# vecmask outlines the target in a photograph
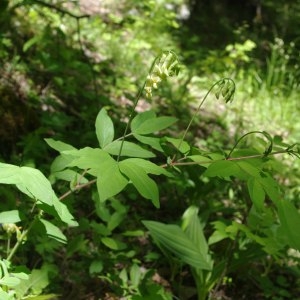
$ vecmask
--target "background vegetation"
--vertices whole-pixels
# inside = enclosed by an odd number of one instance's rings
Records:
[[[249,191],[249,177],[259,180],[262,173],[269,172],[280,187],[282,197],[296,209],[289,208],[287,219],[295,218],[295,224],[299,224],[299,161],[290,154],[298,155],[295,149],[300,138],[299,106],[300,82],[299,55],[300,1],[249,0],[245,1],[127,0],[114,1],[2,0],[0,4],[0,161],[4,170],[7,164],[38,169],[49,179],[55,192],[80,226],[73,227],[71,219],[59,219],[45,203],[37,209],[33,204],[30,193],[7,184],[0,186],[1,212],[18,211],[20,215],[5,222],[6,214],[0,214],[1,291],[11,295],[5,299],[134,299],[300,299],[299,242],[285,242],[279,228],[283,223],[276,196],[266,187],[253,196]],[[97,185],[88,184],[86,188],[77,188],[93,180],[93,173],[86,172],[94,167],[74,163],[68,172],[56,174],[63,161],[58,161],[57,154],[72,155],[64,152],[89,147],[105,146],[102,129],[114,130],[114,137],[121,139],[133,109],[150,121],[165,115],[170,119],[159,119],[160,140],[145,141],[141,136],[138,142],[149,145],[158,152],[152,162],[166,168],[151,179],[159,186],[160,209],[155,208],[155,199],[130,185],[99,204]],[[241,141],[235,157],[263,153],[271,141],[279,154],[250,164],[262,172],[244,176],[225,165],[215,173],[204,164],[179,167],[168,165],[176,147],[184,155],[183,146],[192,146],[190,155],[201,155],[203,159],[217,160],[227,155],[238,139],[249,132],[256,132]],[[207,265],[200,271],[180,252],[178,256],[158,233],[168,231],[178,235],[179,225],[186,234],[193,223],[201,250],[207,248]],[[180,68],[179,74],[168,65],[174,76],[158,83],[158,89],[152,84],[152,98],[143,92],[136,104],[136,98],[148,75],[152,62],[164,50],[171,50],[179,56],[173,59]],[[210,87],[221,78],[231,78],[235,83],[234,102],[215,100],[216,90],[210,95],[191,125],[182,146],[172,140],[181,138],[188,124]],[[47,221],[52,221],[69,241],[61,244],[62,235],[51,240]],[[33,225],[25,239],[19,237],[28,229],[35,214],[40,216],[41,211],[50,214],[41,223]],[[21,283],[7,281],[5,271],[20,279]],[[265,206],[257,212],[256,199],[265,198]],[[0,183],[9,183],[7,173],[0,173]],[[163,65],[164,59],[156,61],[157,66]],[[150,109],[154,115],[142,114]],[[151,130],[151,138],[159,138]],[[140,133],[131,125],[131,132]],[[19,243],[16,253],[11,250]],[[172,227],[160,227],[162,223]],[[213,271],[209,270],[213,260]]]

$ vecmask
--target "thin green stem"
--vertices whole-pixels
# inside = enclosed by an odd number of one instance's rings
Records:
[[[174,162],[170,164],[164,164],[160,166],[164,168],[165,168],[169,166],[169,165],[174,166],[184,166],[195,165],[210,164],[215,162],[228,160],[229,161],[236,161],[249,159],[260,158],[264,158],[265,156],[265,154],[258,154],[254,155],[244,156],[232,158],[227,158],[215,160],[194,162]],[[287,153],[287,151],[283,150],[281,151],[279,151],[271,153],[268,156]],[[181,161],[184,159],[189,159],[189,157],[184,157],[186,158],[182,158]]]
[[[7,257],[7,260],[10,261],[22,243],[25,239],[26,237],[38,218],[36,216],[34,219],[26,230],[24,230],[18,239],[16,243],[12,249]]]
[[[10,241],[11,243],[11,238],[10,234],[9,234],[7,242],[7,255],[9,255],[10,249],[10,245],[11,245]]]
[[[129,127],[134,116],[136,107],[144,90],[147,83],[147,78],[146,78],[142,87],[139,91],[137,96],[135,100],[129,116],[129,119],[126,125],[122,138],[122,140],[118,155],[117,160],[117,162],[119,162],[124,144],[127,133],[129,129]],[[156,57],[152,63],[152,64],[149,70],[148,75],[151,74],[154,68],[156,62],[160,56],[160,55]]]
[[[177,153],[173,156],[172,160],[173,162],[176,158],[178,151],[179,151],[182,144],[190,128],[190,127],[194,120],[197,115],[202,107],[202,106],[211,92],[214,88],[216,86],[221,83],[221,82],[225,80],[229,80],[234,83],[231,78],[224,78],[214,83],[207,92],[206,94],[200,103],[196,111],[192,117],[187,127],[186,128],[182,137],[177,148]]]
[[[261,134],[265,136],[268,140],[270,143],[270,144],[267,150],[265,151],[264,156],[269,155],[272,150],[273,144],[272,138],[271,137],[267,132],[259,131],[252,131],[245,134],[237,140],[237,141],[227,156],[227,160],[229,160],[230,157],[234,150],[240,142],[243,139],[247,136],[251,134]]]

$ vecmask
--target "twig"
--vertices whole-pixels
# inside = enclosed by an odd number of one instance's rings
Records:
[[[10,8],[11,11],[14,10],[19,7],[24,6],[35,4],[49,8],[61,13],[65,15],[67,15],[76,19],[88,18],[91,16],[88,14],[80,15],[76,15],[71,12],[60,7],[49,3],[44,2],[40,0],[34,0],[30,1],[24,1],[15,5]]]

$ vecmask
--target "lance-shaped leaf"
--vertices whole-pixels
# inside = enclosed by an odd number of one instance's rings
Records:
[[[247,184],[250,197],[253,203],[258,211],[262,211],[264,207],[265,193],[264,189],[260,182],[256,178],[252,177],[247,181]]]
[[[136,132],[143,124],[145,122],[150,119],[152,119],[156,117],[156,115],[154,111],[150,110],[148,111],[146,111],[139,114],[134,117],[130,125],[131,126],[131,130],[132,132]]]
[[[109,117],[105,108],[102,108],[98,114],[96,119],[96,123],[95,123],[97,139],[98,139],[100,147],[103,148],[112,142],[114,138],[114,126],[112,121],[110,117]]]
[[[138,145],[135,144],[130,142],[124,141],[121,156],[148,158],[155,157],[155,155],[150,151],[144,149]],[[121,145],[122,141],[114,141],[103,148],[105,151],[112,155],[118,155],[120,150]]]
[[[43,219],[40,219],[38,220],[42,223],[46,230],[47,235],[52,238],[58,241],[58,242],[65,243],[67,242],[67,238],[66,237],[57,226],[54,225],[48,221]]]
[[[71,145],[67,144],[63,142],[54,140],[55,139],[47,138],[49,139],[45,139],[46,143],[53,149],[59,152],[70,150],[72,150],[77,149]]]
[[[162,116],[164,117],[159,117],[151,118],[146,120],[137,128],[133,128],[133,133],[138,134],[145,135],[159,131],[164,129],[170,126],[176,122],[177,120],[176,118],[172,117]]]
[[[101,168],[99,168],[97,176],[97,187],[100,200],[100,202],[103,202],[109,198],[116,195],[124,189],[128,182],[128,181],[123,175],[120,171],[117,162],[113,160],[113,162],[110,160],[106,160],[101,164]]]
[[[182,226],[181,226],[183,230],[191,240],[198,248],[198,250],[201,254],[206,260],[208,262],[211,260],[208,254],[208,245],[206,239],[204,235],[202,226],[199,219],[198,214],[199,208],[195,206],[190,206],[184,213],[182,217]]]
[[[77,225],[77,224],[67,208],[64,204],[58,204],[59,202],[54,192],[50,183],[44,175],[38,170],[33,168],[27,167],[20,167],[12,165],[0,163],[0,183],[9,184],[14,184],[22,192],[27,195],[32,199],[37,200],[41,203],[54,209],[60,217],[62,221],[68,224],[73,226]]]
[[[294,205],[290,202],[286,200],[279,200],[277,203],[278,213],[281,225],[280,232],[286,241],[289,246],[300,251],[300,214]]]
[[[147,174],[142,167],[139,166],[133,162],[129,160],[124,160],[119,163],[119,166],[122,173],[131,180],[133,184],[140,194],[145,198],[151,200],[153,204],[157,207],[159,207],[159,195],[158,188],[156,184]]]
[[[147,174],[160,175],[164,175],[170,177],[174,177],[172,173],[168,172],[165,168],[159,166],[153,163],[148,160],[137,158],[128,158],[130,159],[126,159],[126,161],[134,164],[137,166],[141,167]]]
[[[169,225],[157,222],[151,221],[143,221],[143,223],[147,228],[150,232],[155,241],[174,254],[181,260],[186,263],[195,268],[203,269],[207,270],[211,270],[211,264],[204,255],[200,252],[198,247],[191,239],[179,226],[175,225]]]

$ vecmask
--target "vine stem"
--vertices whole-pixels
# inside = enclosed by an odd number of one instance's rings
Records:
[[[272,139],[268,133],[261,131],[252,131],[245,134],[237,140],[237,141],[227,156],[227,160],[230,160],[230,157],[234,150],[240,142],[243,139],[247,136],[251,134],[261,134],[265,136],[269,141],[270,143],[269,147],[270,151],[268,149],[264,154],[265,156],[270,153],[267,152],[271,152],[273,146],[273,142]]]
[[[130,125],[135,113],[135,110],[142,94],[144,90],[147,83],[147,78],[146,78],[143,85],[140,89],[135,100],[129,116],[129,119],[127,123],[122,137],[122,141],[120,147],[117,159],[117,162],[119,162],[124,144],[126,136],[129,136],[130,134],[127,135],[129,128]],[[154,59],[148,73],[149,76],[151,74],[154,68],[156,62],[160,56],[160,55]]]
[[[175,161],[178,151],[180,151],[180,148],[189,130],[192,123],[199,112],[202,106],[206,100],[208,96],[214,88],[216,86],[225,80],[229,80],[234,83],[231,78],[222,78],[213,84],[207,92],[202,100],[199,105],[196,111],[192,117],[187,127],[186,128],[182,137],[177,148],[177,153],[173,155],[172,162],[174,162]]]
[[[161,167],[165,168],[171,165],[172,166],[181,166],[198,165],[214,163],[215,162],[228,160],[229,161],[236,161],[249,159],[258,158],[263,158],[267,156],[264,154],[257,154],[255,155],[243,156],[239,157],[231,158],[233,157],[228,158],[206,161],[208,160],[196,162],[175,162],[161,165]],[[279,151],[268,154],[268,156],[273,155],[288,153],[284,150],[280,151]],[[185,157],[180,160],[188,159],[188,157]]]

